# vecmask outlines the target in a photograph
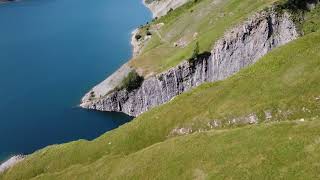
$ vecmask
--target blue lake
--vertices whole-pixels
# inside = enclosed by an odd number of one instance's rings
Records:
[[[123,114],[113,113],[88,111],[77,107],[82,96],[93,86],[108,76],[131,57],[130,35],[134,28],[145,23],[151,18],[151,15],[139,0],[24,0],[19,2],[0,4],[0,21],[1,25],[0,32],[0,162],[14,154],[28,154],[48,145],[67,142],[80,139],[93,139],[107,131],[115,128],[133,119]]]

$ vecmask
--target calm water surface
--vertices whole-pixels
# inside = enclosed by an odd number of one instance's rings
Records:
[[[137,26],[146,22],[151,16],[140,0],[26,0],[18,2],[0,5],[0,136],[0,162],[14,154],[22,153],[27,154],[51,144],[61,143],[79,139],[92,139],[131,120],[131,118],[122,114],[95,112],[77,108],[81,96],[93,86],[109,75],[124,63],[131,55],[131,47],[129,43],[131,31]]]

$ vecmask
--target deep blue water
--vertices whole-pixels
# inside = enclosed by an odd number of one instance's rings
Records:
[[[130,34],[133,29],[149,20],[151,16],[147,9],[142,5],[141,0],[24,0],[19,2],[0,4],[0,148],[0,161],[14,154],[27,154],[49,145],[81,139],[93,139],[107,131],[115,128],[132,119],[122,114],[90,111],[84,110],[77,107],[82,96],[86,91],[109,75],[131,57]]]

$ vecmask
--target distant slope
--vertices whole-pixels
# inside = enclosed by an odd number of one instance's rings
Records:
[[[273,51],[263,58],[259,62],[224,81],[202,85],[188,93],[179,96],[170,102],[143,114],[131,122],[117,129],[107,133],[94,141],[80,141],[46,148],[31,155],[27,159],[5,173],[0,175],[0,179],[27,179],[37,177],[34,179],[84,179],[127,178],[132,179],[151,178],[166,179],[180,176],[189,179],[207,177],[226,178],[267,177],[271,178],[280,177],[287,179],[314,178],[318,177],[319,147],[320,83],[320,32],[317,31]],[[249,124],[262,123],[262,125],[230,130],[231,128]],[[272,125],[276,121],[300,120]],[[216,132],[211,129],[226,129]],[[195,133],[195,132],[209,131],[205,133]]]
[[[147,24],[140,28],[140,32],[138,34],[142,36],[141,41],[146,35],[147,29],[151,32],[151,36],[147,37],[147,41],[143,43],[142,49],[140,54],[131,60],[130,65],[137,69],[141,73],[148,76],[162,72],[170,68],[175,66],[184,60],[188,59],[191,55],[196,43],[199,42],[201,51],[210,51],[212,47],[219,38],[221,38],[226,31],[245,20],[256,12],[262,10],[278,0],[200,0],[194,1],[190,1],[164,16]]]
[[[145,5],[150,9],[153,14],[153,17],[160,17],[166,15],[168,11],[175,9],[180,6],[191,0],[144,0]]]

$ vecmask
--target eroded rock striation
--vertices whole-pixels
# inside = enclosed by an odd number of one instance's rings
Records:
[[[123,90],[117,91],[110,93],[104,97],[90,101],[86,100],[82,102],[81,107],[103,111],[108,111],[123,112],[132,116],[137,116],[150,109],[169,101],[174,97],[199,85],[205,82],[212,82],[225,79],[244,68],[254,63],[260,58],[266,54],[272,49],[285,44],[295,39],[299,36],[295,24],[291,19],[288,13],[279,14],[271,9],[256,14],[242,24],[237,26],[226,33],[223,38],[216,42],[211,52],[201,56],[193,63],[185,61],[174,67],[162,73],[145,80],[139,88],[130,92]]]

